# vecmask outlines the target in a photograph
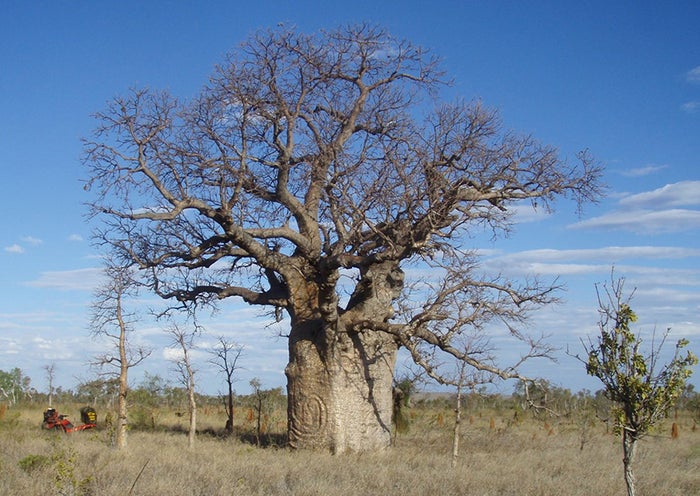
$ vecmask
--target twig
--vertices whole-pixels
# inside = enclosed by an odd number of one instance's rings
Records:
[[[136,484],[150,461],[150,459],[148,459],[143,466],[134,481],[128,493],[128,496],[132,494]]]

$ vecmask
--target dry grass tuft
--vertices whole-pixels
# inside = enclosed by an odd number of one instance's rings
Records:
[[[588,425],[586,445],[581,447],[581,422],[560,418],[547,421],[549,429],[557,431],[555,436],[542,435],[543,422],[525,415],[517,422],[505,422],[495,430],[495,413],[473,416],[473,423],[463,426],[462,453],[455,468],[451,468],[452,412],[414,409],[409,433],[399,436],[393,449],[380,453],[333,456],[322,453],[292,451],[276,447],[258,448],[235,437],[218,436],[225,420],[218,411],[202,412],[202,430],[212,434],[200,434],[194,449],[187,449],[187,436],[175,428],[184,420],[166,411],[158,417],[172,423],[168,429],[130,433],[128,451],[122,453],[112,448],[109,428],[66,435],[41,431],[39,427],[40,410],[36,410],[9,411],[0,425],[0,494],[44,495],[59,494],[114,496],[132,493],[140,495],[265,495],[330,496],[351,494],[488,496],[565,494],[569,496],[624,494],[620,439],[605,432],[603,424]],[[647,437],[640,443],[637,469],[640,494],[687,495],[700,493],[700,435],[691,432],[692,419],[686,419],[687,434],[673,441],[667,436]],[[439,412],[445,419],[441,427],[435,420]],[[237,426],[245,427],[245,411]]]

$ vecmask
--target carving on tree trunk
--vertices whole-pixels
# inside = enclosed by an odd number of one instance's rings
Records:
[[[296,448],[324,448],[336,452],[372,450],[390,446],[393,374],[398,346],[390,335],[352,328],[353,316],[364,316],[371,312],[375,317],[383,315],[386,322],[393,313],[392,302],[400,294],[403,283],[403,272],[393,264],[386,263],[366,270],[348,305],[349,310],[338,316],[335,329],[320,319],[305,322],[303,326],[293,326],[289,341],[290,361],[287,369],[289,404],[289,444]]]
[[[361,336],[354,336],[350,345],[340,344],[323,360],[317,353],[318,349],[306,342],[290,350],[291,361],[287,367],[289,406],[289,441],[291,446],[297,448],[325,448],[337,453],[389,447],[390,442],[391,422],[391,390],[397,345],[385,338],[383,343],[363,343]]]

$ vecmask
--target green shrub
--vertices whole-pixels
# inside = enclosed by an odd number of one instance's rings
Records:
[[[51,462],[50,457],[43,455],[28,455],[20,460],[18,463],[19,467],[24,471],[28,473],[31,473],[38,469],[48,466]]]

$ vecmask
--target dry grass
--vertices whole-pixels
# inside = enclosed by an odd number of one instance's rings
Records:
[[[455,469],[450,467],[452,417],[449,410],[414,409],[412,431],[399,437],[393,449],[375,454],[332,456],[320,453],[296,452],[281,448],[258,448],[237,439],[201,434],[194,449],[187,450],[187,438],[175,428],[187,420],[172,413],[159,413],[158,420],[171,429],[152,432],[130,432],[128,452],[119,452],[110,447],[109,429],[62,435],[39,430],[40,409],[16,411],[9,409],[0,423],[0,494],[43,495],[50,494],[133,495],[375,495],[559,495],[624,495],[619,438],[607,433],[601,424],[589,427],[578,421],[558,419],[514,421],[512,417],[490,412],[470,416],[463,424],[462,454]],[[671,421],[655,436],[642,441],[636,468],[640,495],[681,495],[700,494],[700,432],[692,430],[693,420],[675,419],[679,427],[678,439],[671,439]],[[200,412],[202,428],[215,429],[224,424],[221,411]],[[246,423],[244,410],[238,426]]]

